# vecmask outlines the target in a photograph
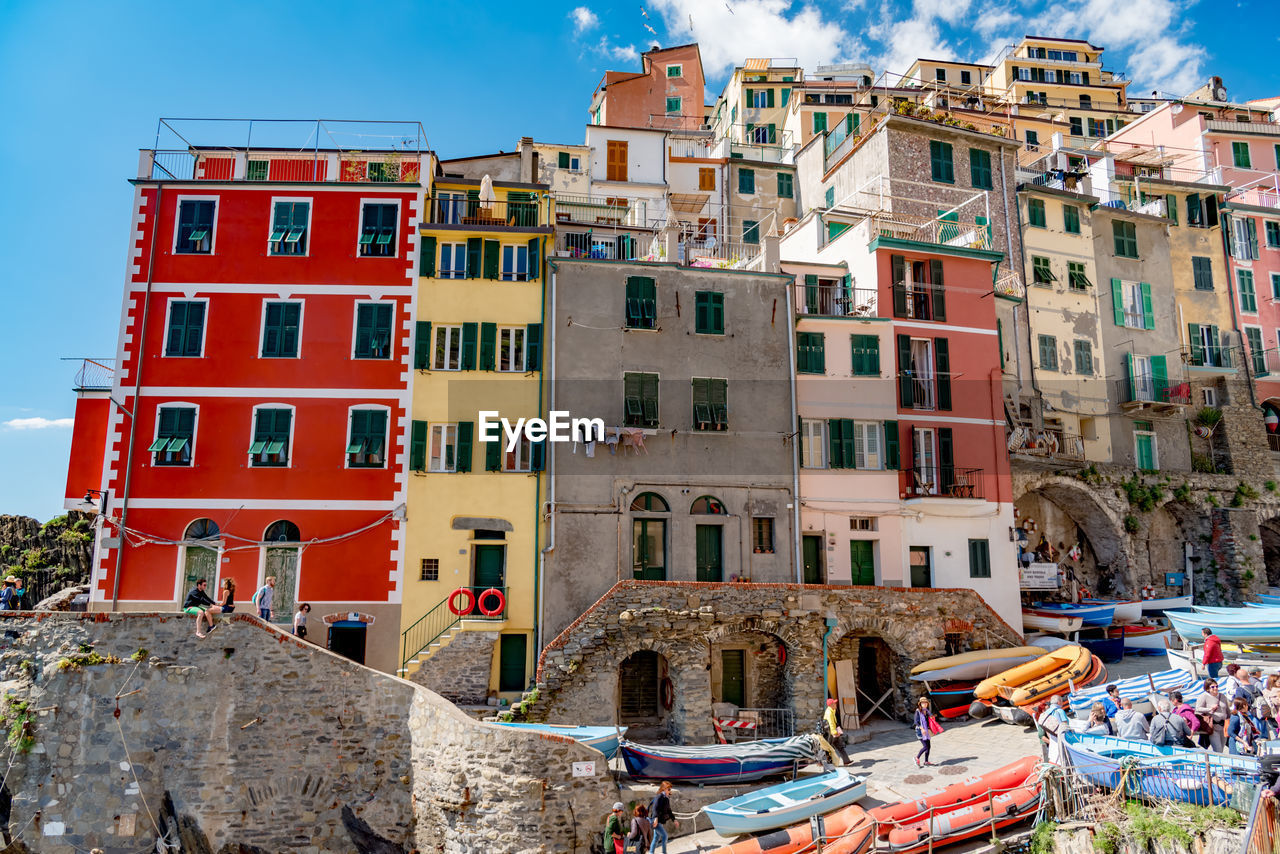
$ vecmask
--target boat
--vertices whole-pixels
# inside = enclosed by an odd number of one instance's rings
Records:
[[[975,714],[975,705],[990,703],[989,713],[1006,723],[1024,726],[1030,726],[1034,724],[1032,712],[1038,703],[1056,694],[1065,694],[1072,689],[1073,685],[1078,689],[1107,682],[1107,671],[1105,665],[1095,656],[1091,656],[1091,665],[1087,674],[1080,680],[1064,680],[1055,690],[1039,694],[1029,701],[1015,704],[1009,701],[1006,696],[1017,696],[1012,688],[1004,687],[1000,688],[1001,698],[993,702],[977,700],[970,706],[969,716],[977,718],[986,713]]]
[[[1223,643],[1224,660],[1236,663],[1243,667],[1253,667],[1274,668],[1280,666],[1280,646],[1274,644],[1246,645]],[[1198,677],[1203,677],[1208,674],[1202,663],[1202,649],[1177,649],[1170,647],[1165,651],[1170,667],[1184,670]]]
[[[1240,606],[1193,606],[1189,611],[1199,614],[1210,614],[1228,616],[1239,615],[1251,618],[1258,618],[1269,612],[1273,614],[1280,613],[1280,605],[1253,603],[1246,603]]]
[[[1114,789],[1124,781],[1126,794],[1133,796],[1141,795],[1203,805],[1226,804],[1233,782],[1257,782],[1260,778],[1260,765],[1255,757],[1216,753],[1200,749],[1153,745],[1145,741],[1108,736],[1067,732],[1062,734],[1062,743],[1076,772],[1102,788]]]
[[[1108,629],[1094,629],[1090,632],[1097,632],[1092,636],[1079,636],[1078,643],[1105,662],[1110,663],[1120,661],[1124,654],[1124,627],[1119,627],[1121,633],[1116,637],[1111,637]]]
[[[875,840],[874,826],[865,809],[853,803],[822,818],[826,840],[823,846],[824,854],[867,854]],[[715,849],[709,854],[795,854],[812,851],[812,825],[808,820],[792,826]]]
[[[1188,608],[1192,607],[1192,595],[1140,600],[1143,616],[1158,616],[1163,615],[1165,611],[1173,609]],[[1279,604],[1280,599],[1276,599]]]
[[[1047,651],[1052,651],[1073,643],[1067,639],[1047,634],[1033,634],[1026,636],[1026,640],[1032,645],[1039,647]]]
[[[1072,644],[1049,652],[1031,661],[983,680],[974,690],[974,695],[979,699],[994,699],[999,693],[998,689],[1003,686],[1019,686],[1044,677],[1071,665],[1079,665],[1081,661],[1086,663],[1085,667],[1074,679],[1087,673],[1087,663],[1091,657],[1090,653],[1079,645]]]
[[[866,796],[866,779],[852,775],[847,769],[841,768],[821,775],[797,779],[711,804],[702,808],[718,834],[728,837],[768,830],[807,820],[810,816],[824,814],[857,801]]]
[[[1280,642],[1280,613],[1272,614],[1259,610],[1259,615],[1245,614],[1227,615],[1198,612],[1172,611],[1165,613],[1171,626],[1181,637],[1193,643],[1200,643],[1203,637],[1201,629],[1208,628],[1222,639],[1240,642]]]
[[[1191,674],[1182,669],[1171,669],[1151,674],[1133,677],[1115,682],[1122,699],[1131,699],[1135,709],[1143,714],[1149,714],[1153,712],[1152,695],[1166,695],[1171,691],[1181,691],[1184,697],[1199,684]],[[1106,694],[1105,685],[1076,691],[1067,698],[1074,715],[1079,718],[1087,718],[1093,703],[1101,701]]]
[[[939,716],[946,718],[955,718],[966,714],[973,697],[973,691],[977,684],[975,681],[952,681],[948,682],[930,682],[925,684],[931,701]]]
[[[1024,629],[1047,632],[1060,633],[1070,633],[1080,630],[1083,625],[1083,618],[1074,615],[1044,613],[1024,608],[1022,612]]]
[[[1031,610],[1036,613],[1061,614],[1080,617],[1085,627],[1106,627],[1113,622],[1115,606],[1111,604],[1044,603],[1038,603]]]
[[[1036,770],[1040,757],[1029,756],[984,775],[968,779],[916,799],[909,799],[875,808],[867,812],[877,823],[881,843],[876,850],[888,850],[900,854],[912,854],[952,844],[1003,828],[1030,818],[1039,806],[1040,784]]]
[[[622,739],[620,748],[629,776],[637,780],[669,780],[702,783],[727,783],[746,782],[790,771],[795,764],[818,759],[822,753],[817,740],[812,734],[787,738],[763,739],[755,741],[695,746],[644,745]]]
[[[1076,656],[1066,665],[1044,676],[1016,685],[1005,685],[998,689],[998,694],[1012,706],[1027,706],[1057,694],[1066,693],[1075,685],[1087,685],[1107,677],[1104,663],[1086,649],[1078,646]],[[1071,652],[1070,648],[1064,648],[1061,652]]]
[[[1138,600],[1112,600],[1096,598],[1087,598],[1082,600],[1082,604],[1091,605],[1110,605],[1114,608],[1112,620],[1112,625],[1126,625],[1139,622],[1143,617],[1142,603]]]
[[[580,743],[598,750],[604,754],[607,759],[612,759],[616,756],[621,739],[628,727],[581,726],[541,723],[517,723],[493,722],[500,726],[561,736],[572,738]]]
[[[1263,603],[1280,605],[1280,595],[1272,594],[1256,594],[1259,601]]]
[[[959,680],[984,679],[1045,654],[1044,650],[1034,646],[1024,646],[1011,648],[978,650],[930,660],[917,665],[911,671],[911,679],[917,681]]]
[[[1117,627],[1113,627],[1107,630],[1108,637],[1117,638],[1122,638],[1125,653],[1132,651],[1150,654],[1161,652],[1167,647],[1167,641],[1171,631],[1167,626],[1140,624]]]

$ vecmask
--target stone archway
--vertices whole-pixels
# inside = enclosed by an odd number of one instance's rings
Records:
[[[1122,516],[1102,502],[1092,488],[1077,479],[1060,475],[1054,475],[1029,482],[1015,501],[1020,520],[1034,519],[1037,529],[1029,538],[1033,547],[1042,534],[1058,555],[1058,559],[1072,567],[1081,582],[1095,592],[1106,594],[1136,589],[1126,545],[1126,535]],[[1065,556],[1072,546],[1079,544],[1081,553],[1079,560],[1068,560]]]
[[[669,735],[669,722],[675,701],[675,683],[671,676],[670,664],[665,656],[655,650],[643,649],[635,652],[620,661],[617,671],[617,702],[619,724],[628,728],[629,737],[639,741],[650,740],[657,734]]]
[[[910,716],[914,701],[910,671],[916,660],[910,651],[911,643],[909,636],[913,630],[912,621],[885,617],[851,621],[841,616],[828,642],[828,657],[834,670],[838,661],[850,661],[857,685],[857,706],[861,715],[875,707],[875,715],[903,720]],[[830,690],[836,693],[836,685],[832,684]]]
[[[732,701],[726,694],[725,665],[737,666],[735,660],[740,654],[745,666],[747,708],[777,710],[758,714],[769,736],[781,736],[807,731],[815,720],[813,707],[821,711],[820,640],[816,637],[809,637],[795,621],[754,616],[715,625],[705,634],[710,662],[708,680],[712,698],[717,701]]]
[[[1158,597],[1179,595],[1190,592],[1190,588],[1165,587],[1167,573],[1189,572],[1193,577],[1197,570],[1208,568],[1213,523],[1209,514],[1185,501],[1169,500],[1146,515],[1144,530],[1135,539],[1135,565],[1132,572],[1132,585],[1128,592],[1135,596],[1145,584],[1153,587]]]

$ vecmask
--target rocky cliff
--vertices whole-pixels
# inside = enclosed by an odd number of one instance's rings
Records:
[[[24,603],[28,606],[63,587],[88,582],[93,546],[93,515],[74,511],[42,524],[32,517],[0,515],[0,571],[5,576],[12,574],[22,579],[28,590]]]

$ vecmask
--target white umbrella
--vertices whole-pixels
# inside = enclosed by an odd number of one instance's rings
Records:
[[[496,195],[490,175],[486,173],[482,178],[479,193],[479,200],[482,206],[489,207],[493,205],[496,201]]]

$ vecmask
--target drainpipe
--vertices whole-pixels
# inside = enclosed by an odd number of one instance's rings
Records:
[[[548,531],[547,544],[539,551],[537,576],[535,583],[536,613],[536,647],[541,654],[544,626],[544,603],[545,563],[546,555],[555,549],[555,478],[554,473],[555,457],[553,449],[549,448],[545,457],[548,488]],[[555,348],[551,344],[552,336],[548,334],[550,330],[546,322],[546,299],[542,306],[544,363],[549,366],[549,371],[543,371],[547,390],[549,410],[554,408]],[[557,274],[555,262],[547,261],[551,270],[550,287],[551,316],[554,325],[556,314],[556,288]],[[541,410],[541,383],[539,389],[539,407]],[[541,513],[540,493],[537,512]]]
[[[535,597],[534,610],[536,616],[540,617],[542,563],[542,554],[540,548],[541,520],[541,491],[542,477],[538,477],[535,482],[535,519],[534,534],[535,538],[534,589]],[[542,274],[542,298],[540,302],[540,322],[542,330],[542,341],[543,363],[546,364],[548,332],[545,321],[546,284],[548,258],[546,245],[543,238],[539,238],[539,250],[543,259],[540,269]],[[541,650],[541,619],[535,619],[534,638],[535,661]],[[543,413],[542,405],[543,397],[543,383],[540,378],[538,392],[538,408],[539,418]],[[551,464],[549,442],[544,456],[544,469],[549,471]]]
[[[825,619],[825,630],[822,638],[823,662],[824,706],[826,700],[830,695],[828,675],[828,640],[829,636],[837,624],[836,618],[828,615]]]
[[[796,368],[796,349],[793,300],[794,276],[785,288],[786,296],[785,302],[788,343],[790,397],[792,424],[797,427],[791,460],[793,481],[792,492],[792,506],[793,528],[792,533],[793,555],[797,583],[803,584],[803,566],[801,554],[799,481],[798,476],[798,444],[800,440],[797,403]]]
[[[160,213],[163,183],[157,185],[157,190],[151,230],[151,244],[149,252],[148,268],[136,354],[137,358],[130,425],[126,449],[124,481],[120,504],[121,516],[118,531],[120,544],[117,550],[117,561],[113,576],[111,612],[117,610],[121,571],[124,563],[126,541],[124,534],[128,510],[133,468],[132,461],[135,444],[136,418],[139,411],[139,399],[144,361],[147,324],[149,317],[149,306],[154,280],[154,262],[160,224]]]
[[[1036,367],[1033,359],[1028,358],[1028,371],[1038,411],[1032,411],[1033,427],[1037,421],[1042,423],[1043,413],[1043,395],[1036,376]],[[1023,307],[1026,317],[1027,346],[1030,347],[1030,299],[1031,289],[1024,284],[1024,298]],[[1012,230],[1010,226],[1007,193],[1003,193],[1006,217],[1007,238],[1010,242],[1010,254],[1012,257]],[[1018,243],[1020,249],[1017,260],[1017,269],[1021,275],[1025,275],[1025,266],[1023,254],[1021,250],[1021,238]],[[1019,237],[1021,237],[1021,209],[1015,204],[1016,221]],[[1001,168],[1002,186],[1008,187],[1005,181],[1005,159],[1002,153],[1001,160]],[[1021,342],[1017,342],[1019,347],[1015,355],[1020,367],[1022,362]],[[1018,310],[1014,310],[1016,332]],[[1019,372],[1019,386],[1021,386],[1021,377]]]

